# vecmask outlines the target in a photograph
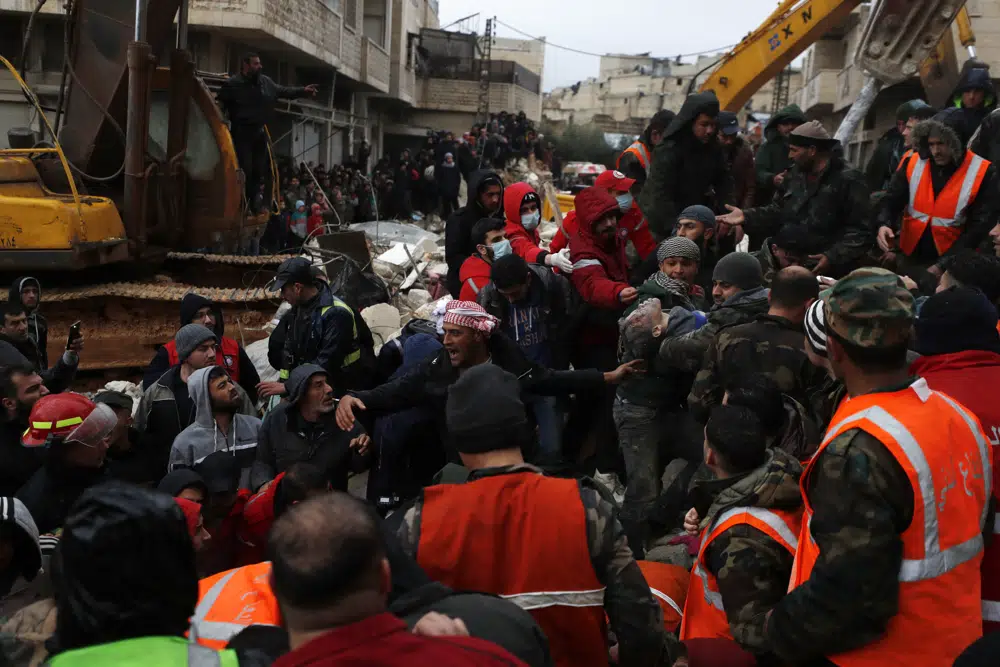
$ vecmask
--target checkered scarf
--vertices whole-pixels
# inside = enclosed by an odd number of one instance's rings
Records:
[[[446,304],[443,323],[471,328],[482,333],[489,337],[499,324],[499,320],[485,311],[483,307],[473,301],[451,301]]]

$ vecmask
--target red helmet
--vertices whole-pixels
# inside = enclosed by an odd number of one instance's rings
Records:
[[[29,419],[29,426],[22,438],[22,444],[27,447],[35,447],[47,445],[52,437],[68,442],[78,442],[90,446],[95,446],[110,434],[117,421],[114,411],[105,404],[98,405],[79,393],[66,392],[58,394],[50,394],[37,401],[32,408]]]

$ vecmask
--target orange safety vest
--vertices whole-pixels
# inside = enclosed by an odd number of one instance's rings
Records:
[[[944,255],[960,236],[964,226],[964,214],[967,208],[975,199],[988,169],[991,163],[968,150],[963,162],[939,194],[935,197],[927,160],[921,158],[919,154],[912,154],[906,167],[909,186],[909,203],[903,214],[901,227],[900,248],[907,255],[911,256],[929,223],[931,227],[933,240],[939,255]]]
[[[683,616],[680,637],[682,641],[695,638],[718,638],[733,639],[723,600],[716,577],[709,569],[706,559],[707,549],[712,542],[726,531],[738,525],[748,525],[766,534],[792,554],[796,552],[802,515],[802,509],[793,512],[750,507],[736,507],[719,514],[711,526],[706,527],[701,534],[702,541],[697,560],[691,574],[689,590]]]
[[[446,484],[424,488],[416,561],[432,579],[459,590],[474,590],[499,595],[531,613],[549,639],[551,656],[556,667],[606,667],[608,646],[604,609],[604,585],[599,581],[590,558],[585,511],[576,480],[549,478],[532,471],[491,476],[461,484]]]
[[[899,607],[882,638],[868,645],[828,657],[834,664],[847,667],[901,667],[915,665],[950,665],[963,650],[982,635],[980,564],[984,547],[982,528],[986,518],[991,481],[990,456],[986,439],[976,418],[948,395],[931,390],[924,379],[919,379],[898,392],[869,394],[843,400],[832,420],[826,436],[800,479],[805,510],[789,591],[808,580],[821,551],[808,530],[813,511],[808,498],[809,480],[824,449],[834,439],[849,429],[861,429],[879,440],[895,458],[912,484],[914,503],[913,520],[902,534],[903,558],[899,574]]]
[[[645,145],[640,141],[636,141],[621,153],[616,162],[616,169],[620,169],[620,164],[622,159],[626,153],[630,153],[636,156],[644,170],[648,172],[650,161],[650,156],[649,151]]]
[[[239,345],[234,339],[223,336],[217,349],[217,356],[216,365],[227,370],[230,376],[234,382],[238,383],[240,378],[240,366]],[[172,340],[163,345],[167,352],[170,365],[173,366],[179,363],[179,356],[176,349],[175,341]]]
[[[654,597],[659,604],[663,613],[665,629],[671,633],[675,632],[680,625],[689,585],[690,574],[686,569],[679,566],[650,561],[640,560],[637,563]]]
[[[199,581],[199,600],[190,623],[189,635],[201,645],[216,649],[223,649],[234,636],[250,625],[280,626],[281,617],[276,598],[270,587],[271,562],[267,561],[225,571]]]

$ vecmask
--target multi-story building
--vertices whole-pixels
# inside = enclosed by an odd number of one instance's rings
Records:
[[[670,59],[653,58],[647,54],[637,55],[609,54],[601,57],[599,75],[568,87],[559,87],[546,94],[543,103],[543,115],[546,121],[557,127],[570,123],[580,124],[595,123],[607,133],[640,134],[650,118],[661,109],[678,110],[689,93],[695,92],[718,62],[722,54],[701,56],[692,64]],[[755,94],[745,108],[745,112],[770,112],[775,99],[774,91],[775,81],[770,81]],[[787,90],[794,94],[801,85],[801,73],[796,69],[789,69],[783,75],[788,77]]]
[[[863,86],[864,76],[860,68],[853,64],[853,58],[871,7],[864,3],[853,11],[845,22],[829,32],[806,52],[803,67],[804,84],[796,99],[808,117],[820,120],[831,133],[835,132]],[[869,112],[845,146],[845,155],[856,166],[866,165],[881,136],[895,124],[895,113],[898,105],[915,98],[927,99],[919,77],[915,77],[882,89]],[[992,66],[993,73],[1000,69],[1000,42],[996,39],[1000,34],[1000,4],[983,0],[969,0],[966,4],[977,39],[977,58]],[[969,57],[957,38],[957,28],[952,26],[953,34],[946,36],[955,50],[956,72]]]

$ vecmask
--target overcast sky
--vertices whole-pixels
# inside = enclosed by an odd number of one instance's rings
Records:
[[[454,0],[440,0],[439,14],[442,27],[465,16],[481,12],[471,27],[481,34],[487,17],[496,16],[498,20],[534,36],[544,36],[551,43],[595,53],[640,53],[648,51],[659,57],[668,57],[727,46],[737,42],[761,23],[777,5],[776,0]],[[549,44],[545,55],[544,90],[573,83],[598,74],[599,58],[569,52]],[[523,37],[504,26],[498,26],[497,35],[503,37]]]

